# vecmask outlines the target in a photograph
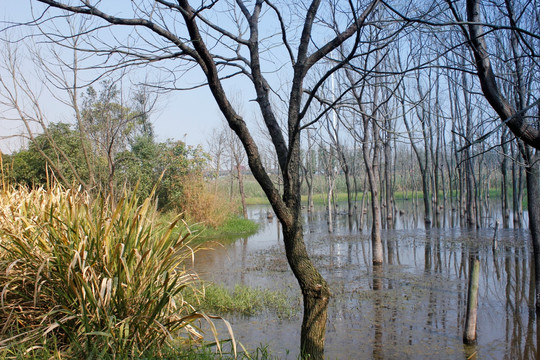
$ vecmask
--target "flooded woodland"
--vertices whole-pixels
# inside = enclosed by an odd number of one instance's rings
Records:
[[[526,212],[522,223],[495,231],[495,222],[501,218],[500,205],[492,206],[483,220],[483,228],[469,228],[461,224],[455,211],[442,212],[433,227],[425,228],[422,210],[406,202],[397,203],[401,210],[396,216],[394,227],[382,229],[384,260],[383,266],[373,266],[371,259],[370,219],[366,218],[361,230],[354,218],[350,227],[347,215],[336,216],[334,233],[328,233],[326,209],[320,206],[310,214],[304,211],[304,235],[309,254],[328,282],[332,293],[329,309],[325,355],[327,359],[534,359],[537,353],[537,336],[534,306],[534,277]],[[248,317],[231,314],[225,316],[232,324],[236,339],[249,349],[266,344],[274,357],[297,359],[302,317],[301,298],[293,275],[289,270],[283,248],[281,229],[276,218],[268,219],[269,206],[249,206],[247,215],[261,225],[258,234],[196,254],[196,270],[203,279],[232,289],[237,284],[274,290],[286,290],[290,295],[291,306],[297,310],[291,318],[268,312]],[[462,340],[466,313],[470,255],[477,255],[480,262],[478,301],[477,345],[464,345]]]
[[[330,1],[121,1],[30,0],[11,3],[0,28],[4,56],[0,60],[0,122],[5,125],[0,143],[2,182],[7,203],[18,209],[19,186],[38,190],[24,195],[36,200],[35,213],[23,213],[11,234],[28,231],[26,223],[40,215],[40,195],[54,181],[71,192],[82,190],[96,213],[88,212],[88,229],[116,226],[119,234],[132,234],[133,208],[121,208],[123,197],[134,195],[129,204],[151,203],[169,226],[207,227],[207,233],[241,228],[233,223],[252,219],[260,224],[259,233],[198,252],[194,269],[206,283],[233,289],[238,284],[279,293],[291,309],[269,308],[251,316],[222,313],[233,325],[235,337],[247,349],[268,349],[275,358],[344,359],[538,359],[536,315],[540,310],[540,270],[540,0]],[[60,303],[31,318],[32,334],[51,334],[42,314],[53,315],[80,299],[73,326],[63,325],[72,318],[50,318],[50,325],[75,332],[57,336],[68,358],[92,358],[96,353],[146,358],[184,350],[171,335],[180,326],[188,348],[203,337],[188,326],[195,319],[182,280],[166,251],[186,245],[169,231],[155,233],[157,245],[120,235],[105,242],[100,232],[92,239],[81,229],[56,281],[42,286],[42,268],[21,268],[19,285],[10,307],[1,302],[0,322],[9,339],[27,339],[19,334],[28,311],[35,311],[38,289],[53,289],[41,303],[51,305],[71,277],[70,268],[79,262],[81,281]],[[118,253],[88,285],[84,248],[89,240],[106,255]],[[24,261],[8,247],[0,257],[12,256],[9,264],[49,264],[49,260],[33,261],[33,251],[21,250]],[[13,286],[8,262],[0,262],[0,288]],[[142,325],[157,314],[165,315],[154,330]],[[41,344],[33,338],[20,344],[23,354]],[[181,319],[163,308],[175,309],[180,302],[188,315]],[[68,200],[65,216],[79,227],[72,205]],[[36,234],[12,237],[10,246],[21,246],[20,238],[33,241]],[[90,328],[87,313],[95,305],[95,328]],[[105,218],[122,213],[128,219],[118,224]],[[46,245],[39,256],[58,259]],[[130,254],[133,268],[127,270],[124,254]],[[52,346],[43,358],[52,358],[58,349]],[[171,278],[178,293],[158,284],[169,284]],[[71,195],[57,189],[59,201]],[[147,299],[146,313],[137,304]],[[204,292],[195,288],[194,302]],[[87,301],[89,288],[97,300]],[[148,262],[148,271],[140,271],[143,261]],[[52,224],[47,218],[34,227]],[[162,301],[154,301],[163,288]],[[138,281],[132,275],[149,275]],[[106,258],[95,255],[96,264]]]

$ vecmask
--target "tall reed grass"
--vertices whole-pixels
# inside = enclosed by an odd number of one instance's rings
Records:
[[[238,212],[238,210],[231,201],[221,194],[213,192],[208,186],[202,178],[195,176],[187,177],[184,181],[183,185],[184,189],[181,208],[188,218],[194,222],[201,223],[208,227],[216,229],[224,225],[228,219],[234,214]]]
[[[114,206],[106,199],[91,200],[87,193],[54,186],[49,189],[2,189],[0,197],[0,354],[6,356],[23,346],[28,353],[52,346],[61,357],[94,358],[138,358],[151,351],[153,358],[170,352],[171,347],[184,346],[202,339],[199,319],[210,329],[219,348],[213,320],[190,305],[184,296],[198,291],[196,275],[187,270],[187,264],[193,260],[193,252],[188,243],[191,231],[179,216],[167,225],[158,221],[154,203],[150,198],[140,201],[135,196],[120,198]],[[226,324],[232,337],[230,326]]]

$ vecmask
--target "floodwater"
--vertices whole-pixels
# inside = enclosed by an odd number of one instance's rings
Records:
[[[399,206],[407,211],[398,214],[394,229],[382,229],[385,258],[383,267],[372,267],[370,231],[366,224],[360,231],[357,221],[350,227],[347,216],[337,216],[334,234],[329,234],[324,209],[317,209],[310,217],[306,213],[304,228],[306,245],[312,259],[329,283],[333,295],[329,307],[325,353],[328,359],[537,359],[537,327],[534,310],[534,283],[531,271],[531,245],[525,223],[523,228],[499,229],[497,235],[497,250],[492,249],[495,220],[502,222],[495,208],[482,219],[482,229],[470,229],[460,226],[456,212],[441,214],[436,227],[426,228],[420,214],[405,203]],[[229,314],[224,315],[232,324],[236,339],[249,349],[266,344],[272,355],[281,359],[297,359],[300,341],[301,299],[297,284],[287,265],[277,218],[267,219],[268,206],[251,206],[248,211],[249,217],[260,224],[260,231],[253,236],[197,254],[195,263],[196,271],[203,279],[232,288],[238,283],[254,287],[286,290],[290,297],[291,306],[298,309],[295,316],[287,319],[269,311],[252,317]],[[479,301],[476,346],[464,346],[462,340],[465,321],[470,254],[478,254],[480,261]]]

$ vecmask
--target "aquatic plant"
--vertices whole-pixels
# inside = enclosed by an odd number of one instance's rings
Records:
[[[211,284],[205,287],[205,293],[201,300],[201,308],[206,311],[221,314],[234,313],[249,316],[255,315],[264,311],[269,311],[275,313],[277,317],[289,319],[297,314],[300,303],[300,299],[294,300],[283,290],[273,290],[236,284],[234,289],[228,289],[220,285]]]

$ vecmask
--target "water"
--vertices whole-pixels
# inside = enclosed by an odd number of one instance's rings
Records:
[[[498,233],[498,250],[492,250],[493,227],[489,227],[499,216],[495,210],[484,219],[486,228],[472,230],[460,227],[455,213],[440,214],[439,227],[425,229],[422,215],[408,210],[397,219],[395,229],[382,230],[386,263],[380,269],[371,266],[371,243],[368,226],[359,231],[357,222],[350,229],[346,216],[337,216],[334,234],[328,234],[324,211],[320,209],[304,221],[305,240],[311,257],[330,285],[333,296],[330,303],[325,352],[327,359],[475,359],[535,359],[537,352],[536,325],[534,313],[534,291],[531,273],[531,255],[529,235],[526,229],[500,229]],[[266,206],[249,207],[249,217],[259,222],[262,228],[256,235],[210,251],[199,252],[196,259],[196,270],[203,279],[231,287],[238,283],[250,286],[274,289],[286,289],[291,295],[291,306],[298,308],[297,315],[290,319],[283,319],[270,312],[251,317],[225,315],[232,324],[236,338],[249,350],[263,343],[276,357],[293,359],[297,357],[300,340],[301,300],[297,284],[287,265],[277,219],[267,220],[266,213],[270,208]],[[480,261],[480,271],[477,346],[464,346],[462,341],[467,295],[469,255],[477,251]]]

